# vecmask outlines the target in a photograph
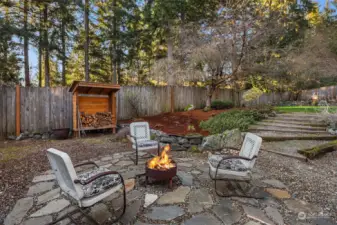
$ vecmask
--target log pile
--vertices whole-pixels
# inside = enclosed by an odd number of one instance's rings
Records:
[[[112,125],[112,116],[111,112],[98,112],[94,114],[87,114],[81,113],[80,118],[82,127],[93,127],[98,128],[100,127]]]

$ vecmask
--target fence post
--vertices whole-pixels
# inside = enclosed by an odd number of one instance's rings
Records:
[[[174,111],[175,106],[174,97],[174,86],[170,86],[170,98],[171,108],[171,112],[172,114],[175,110]]]
[[[19,136],[20,134],[20,86],[18,85],[16,85],[16,98],[15,96],[16,104],[15,111],[16,115],[15,113],[16,117],[15,115],[16,121],[16,136]]]

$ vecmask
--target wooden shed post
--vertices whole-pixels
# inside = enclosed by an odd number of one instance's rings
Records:
[[[116,107],[116,94],[117,93],[113,92],[109,95],[109,109],[112,115],[112,124],[117,124]],[[116,129],[114,126],[112,129],[112,133],[114,134],[116,133]]]
[[[73,135],[76,137],[77,137],[77,130],[79,129],[78,126],[78,93],[76,90],[73,94],[72,98],[73,100],[73,130],[75,131]]]
[[[20,121],[21,123],[20,118],[20,86],[18,85],[16,85],[16,105],[15,109],[16,113],[15,116],[16,114],[16,136],[19,136],[20,134]]]

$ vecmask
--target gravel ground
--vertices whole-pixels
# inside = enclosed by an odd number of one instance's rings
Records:
[[[80,139],[73,139],[58,141],[42,141],[26,140],[18,142],[12,141],[0,142],[0,224],[2,224],[4,219],[13,207],[16,201],[24,196],[28,189],[33,177],[40,173],[50,169],[50,165],[45,152],[47,149],[52,147],[67,152],[70,156],[74,164],[84,160],[123,151],[127,151],[127,144],[118,142],[110,142],[111,135],[107,135],[101,136]]]

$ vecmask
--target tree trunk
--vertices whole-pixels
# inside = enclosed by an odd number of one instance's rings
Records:
[[[85,16],[84,20],[85,24],[85,47],[84,45],[85,53],[85,81],[90,81],[89,70],[89,0],[85,0],[85,6],[84,12],[85,10]]]
[[[43,48],[43,20],[42,9],[40,12],[39,35],[39,39],[38,54],[38,86],[41,87],[42,87],[42,66]]]
[[[210,85],[207,85],[206,88],[207,94],[206,103],[206,107],[209,108],[211,107],[212,97],[215,89]]]
[[[113,0],[113,8],[114,12],[113,23],[113,57],[114,55],[113,64],[113,77],[112,82],[113,84],[117,84],[117,42],[116,44],[117,36],[117,21],[116,14],[117,0]]]
[[[40,14],[39,33],[39,57],[38,61],[39,73],[39,87],[42,87],[42,65],[43,49],[43,19],[43,15],[42,10],[40,10]]]
[[[175,81],[175,80],[172,73],[172,66],[171,62],[173,61],[173,38],[171,36],[171,27],[170,22],[168,22],[167,39],[167,50],[168,68],[168,75],[169,73],[168,84],[170,85],[174,85]]]
[[[30,85],[30,81],[29,64],[29,39],[27,34],[28,32],[27,26],[28,26],[27,22],[28,12],[28,0],[24,0],[24,64],[25,82],[25,86],[29,87]]]
[[[49,58],[49,49],[48,32],[48,23],[47,25],[48,17],[48,5],[46,2],[44,5],[43,17],[44,15],[44,51],[45,49],[44,58],[44,63],[45,69],[44,67],[45,77],[45,87],[49,87],[50,85],[50,75]]]
[[[62,18],[61,29],[61,33],[62,49],[62,80],[62,85],[65,86],[66,84],[66,50],[65,35],[65,23],[64,18]]]

